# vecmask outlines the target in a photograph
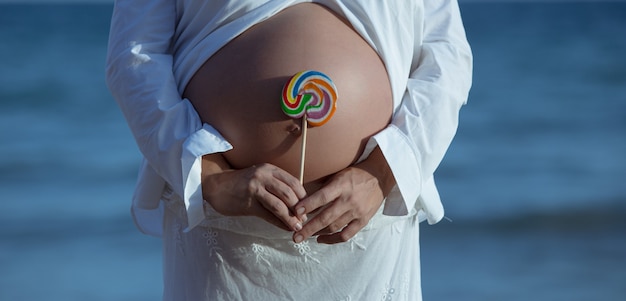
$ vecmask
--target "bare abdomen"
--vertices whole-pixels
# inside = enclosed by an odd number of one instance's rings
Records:
[[[265,162],[274,164],[298,176],[301,138],[297,129],[301,121],[291,119],[282,112],[280,105],[282,89],[288,78],[300,71],[309,69],[321,71],[330,76],[336,85],[339,94],[336,113],[329,122],[320,127],[309,127],[307,139],[305,182],[319,180],[352,164],[360,155],[369,137],[381,130],[389,123],[392,109],[391,91],[385,67],[376,53],[347,23],[326,8],[316,4],[306,3],[290,7],[269,19],[251,28],[225,46],[207,61],[196,73],[186,88],[185,95],[193,104],[203,121],[212,125],[235,147],[223,155],[233,168],[242,168]]]

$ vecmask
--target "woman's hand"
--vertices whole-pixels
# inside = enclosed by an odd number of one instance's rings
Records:
[[[203,156],[202,171],[202,186],[204,199],[219,213],[228,216],[257,216],[283,229],[291,231],[299,231],[302,227],[302,220],[293,214],[293,206],[302,198],[306,197],[306,191],[297,178],[285,171],[271,164],[263,164],[239,170],[233,170],[219,153]]]
[[[339,172],[330,179],[324,187],[301,201],[296,207],[297,215],[302,216],[321,208],[319,214],[310,220],[301,230],[294,233],[293,240],[298,243],[313,235],[318,235],[317,242],[331,244],[348,241],[362,229],[379,209],[385,197],[396,183],[380,149],[376,148],[368,158],[362,162]]]

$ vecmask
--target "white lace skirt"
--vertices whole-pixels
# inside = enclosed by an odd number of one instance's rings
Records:
[[[186,226],[184,207],[179,199],[164,200],[166,205],[163,236],[164,256],[164,301],[237,300],[356,300],[401,300],[412,301],[421,300],[419,245],[419,225],[416,215],[397,217],[382,216],[382,209],[374,216],[369,225],[348,242],[334,245],[318,244],[314,238],[296,244],[291,241],[292,233],[277,228],[255,217],[225,217],[207,208],[207,219],[199,226],[186,233],[182,231]]]

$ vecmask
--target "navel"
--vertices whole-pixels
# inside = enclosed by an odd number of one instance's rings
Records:
[[[302,133],[302,131],[301,126],[295,123],[292,123],[286,127],[286,131],[290,133],[292,136],[299,137]]]

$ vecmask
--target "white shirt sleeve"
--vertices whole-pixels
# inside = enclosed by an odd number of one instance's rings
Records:
[[[186,99],[181,98],[172,70],[172,39],[174,35],[176,23],[176,1],[168,0],[116,0],[112,17],[106,67],[106,79],[108,87],[123,112],[140,150],[147,162],[143,168],[152,170],[142,170],[142,174],[154,172],[170,185],[174,192],[182,197],[187,208],[189,221],[188,228],[194,227],[204,218],[201,188],[201,158],[204,154],[227,151],[233,147],[213,128],[202,123],[191,103]],[[154,209],[160,204],[158,199],[151,204],[142,209]]]
[[[405,215],[420,201],[419,208],[423,210],[429,223],[437,223],[443,216],[443,208],[438,198],[432,177],[435,170],[440,163],[456,132],[460,108],[466,101],[471,84],[472,70],[472,55],[467,40],[456,0],[424,0],[424,13],[423,24],[416,24],[416,28],[422,29],[423,39],[416,39],[413,64],[405,93],[400,106],[395,112],[391,123],[387,128],[373,137],[381,149],[394,175],[401,198],[388,198],[383,212],[388,215]],[[434,193],[436,201],[422,195]]]

